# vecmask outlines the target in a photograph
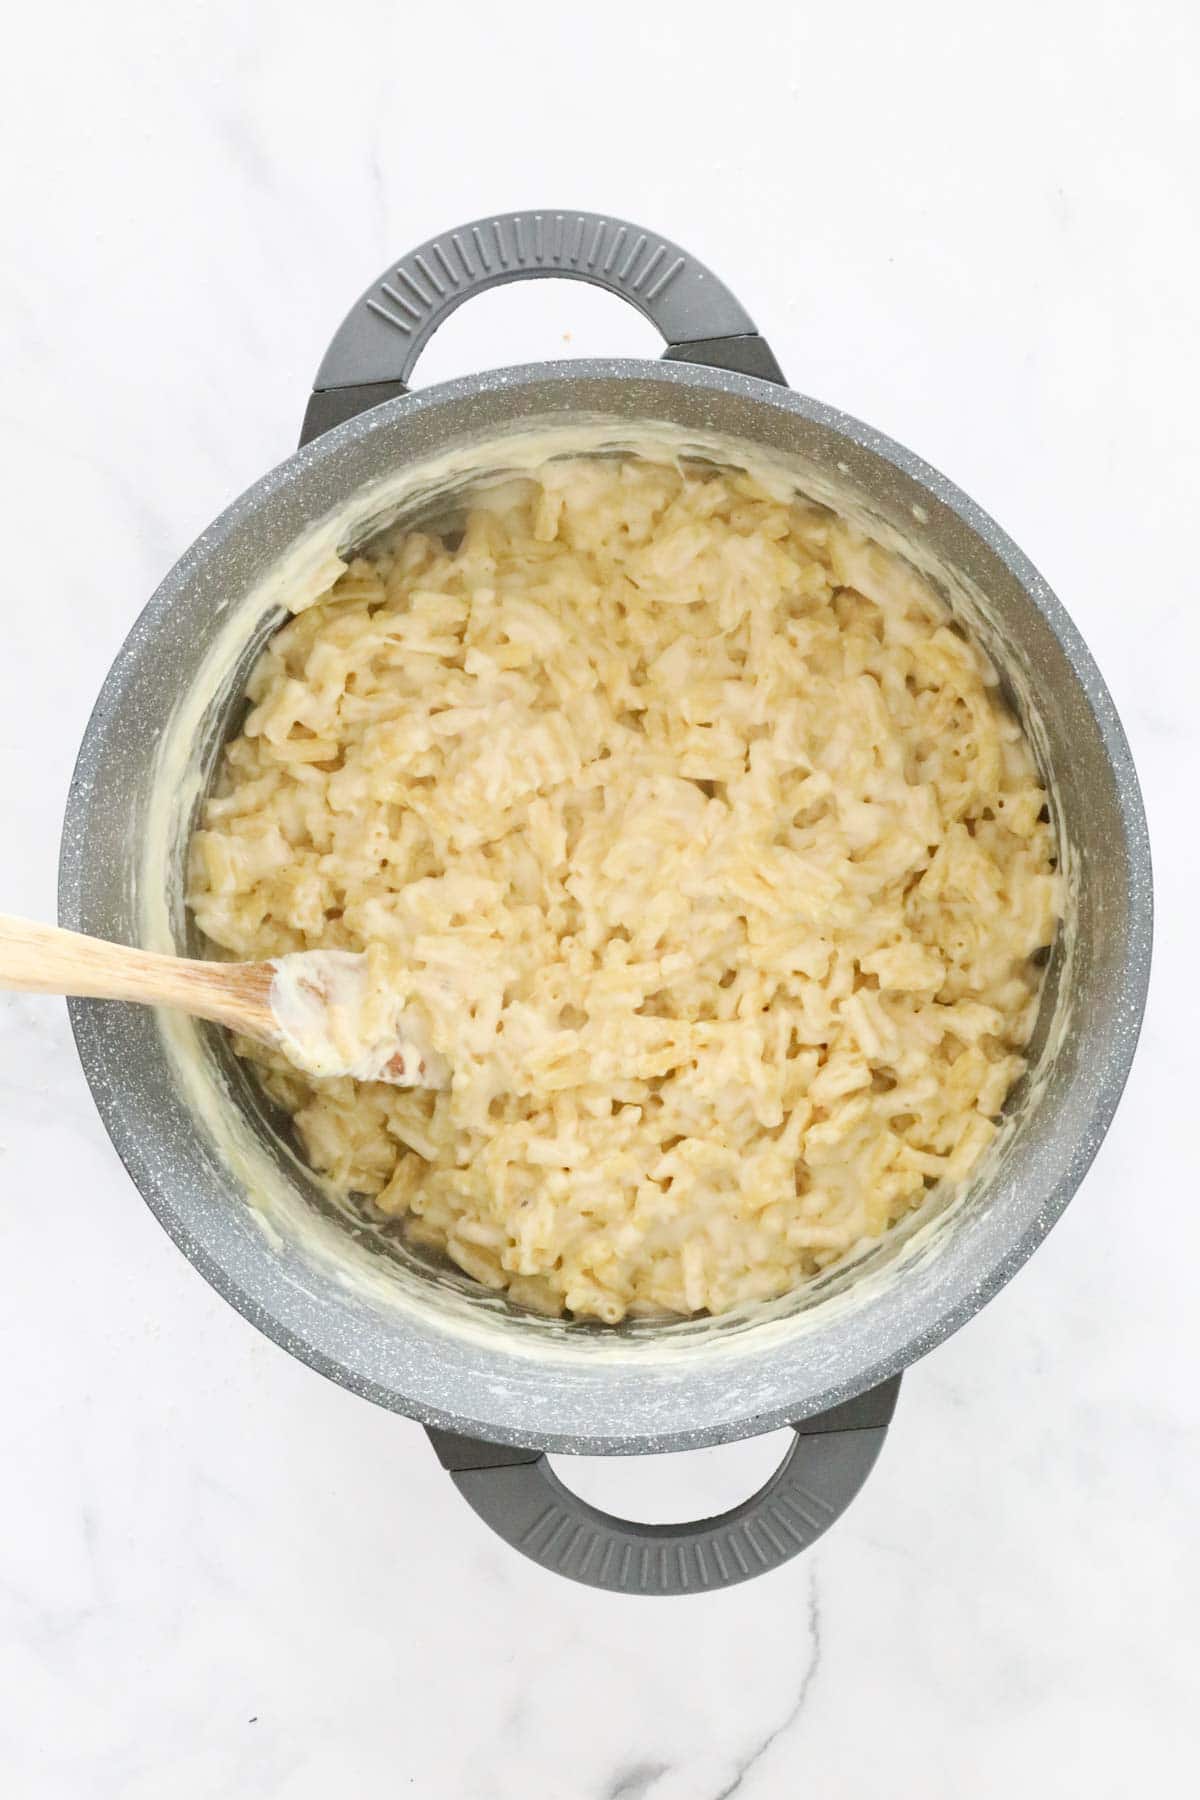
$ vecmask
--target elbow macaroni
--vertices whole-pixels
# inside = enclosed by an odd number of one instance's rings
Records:
[[[1040,951],[1053,940],[1062,901],[1045,795],[1024,736],[998,695],[995,673],[919,575],[824,508],[771,495],[747,475],[640,460],[576,458],[477,494],[457,547],[417,532],[393,536],[271,639],[249,683],[250,711],[191,844],[190,902],[203,932],[223,951],[254,959],[319,947],[367,951],[372,979],[416,1008],[454,1073],[446,1093],[302,1076],[270,1050],[240,1042],[293,1117],[313,1166],[518,1303],[616,1321],[629,1312],[695,1313],[780,1294],[889,1227],[940,1181],[966,1177],[991,1138],[1037,1014]]]

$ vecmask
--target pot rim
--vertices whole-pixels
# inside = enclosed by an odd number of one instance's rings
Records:
[[[377,1381],[274,1313],[194,1237],[172,1197],[169,1175],[146,1145],[111,1078],[112,1051],[98,1003],[71,1001],[70,1015],[81,1062],[104,1125],[135,1184],[158,1221],[219,1294],[269,1337],[310,1366],[368,1399],[426,1423],[504,1444],[581,1454],[631,1453],[690,1448],[754,1435],[831,1408],[886,1379],[937,1346],[995,1295],[1024,1263],[1061,1215],[1094,1158],[1117,1106],[1136,1048],[1148,985],[1152,937],[1152,877],[1146,819],[1131,753],[1107,687],[1071,618],[1032,564],[988,514],[930,464],[880,432],[835,408],[771,382],[702,364],[627,358],[522,364],[467,376],[394,398],[333,428],[284,460],[233,501],[181,556],[144,608],[109,670],[87,725],[68,793],[60,860],[59,913],[63,925],[85,930],[88,868],[87,818],[105,725],[125,693],[131,649],[152,634],[219,545],[270,504],[304,470],[317,469],[403,420],[488,394],[591,380],[618,387],[634,379],[735,394],[825,427],[898,470],[953,513],[1003,563],[1047,622],[1070,665],[1101,735],[1118,798],[1131,901],[1120,982],[1113,998],[1117,1025],[1090,1059],[1090,1103],[1074,1126],[1070,1146],[1016,1234],[996,1239],[987,1259],[969,1257],[954,1235],[939,1249],[936,1297],[923,1310],[906,1304],[902,1279],[873,1338],[880,1348],[840,1378],[805,1377],[805,1349],[814,1339],[780,1340],[761,1353],[780,1365],[770,1384],[775,1395],[789,1386],[783,1370],[792,1367],[796,1393],[764,1407],[747,1381],[741,1403],[730,1398],[720,1416],[684,1429],[577,1430],[537,1400],[537,1383],[516,1386],[499,1419],[472,1416],[473,1395],[454,1396],[454,1409]],[[629,1381],[632,1365],[612,1364],[613,1377]],[[747,1370],[757,1353],[746,1348]]]

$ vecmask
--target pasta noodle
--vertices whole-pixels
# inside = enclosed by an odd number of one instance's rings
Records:
[[[1040,962],[1062,909],[1053,833],[1033,756],[986,660],[923,578],[824,507],[772,495],[747,474],[633,458],[570,458],[476,493],[460,541],[411,531],[386,538],[270,640],[248,686],[251,708],[192,841],[189,899],[202,930],[219,951],[253,959],[320,947],[367,951],[371,979],[413,1006],[454,1073],[445,1093],[301,1076],[273,1051],[239,1042],[294,1119],[308,1158],[345,1192],[522,1304],[615,1322],[630,1312],[696,1313],[782,1293],[895,1223],[938,1182],[966,1178],[991,1138],[1037,1014]]]

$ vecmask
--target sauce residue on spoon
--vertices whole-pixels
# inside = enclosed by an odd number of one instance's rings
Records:
[[[366,956],[348,951],[320,950],[290,954],[273,960],[269,1001],[283,1051],[302,1072],[319,1077],[347,1076],[364,1081],[384,1081],[411,1087],[445,1088],[449,1083],[449,1066],[433,1047],[420,1020],[394,996],[379,992],[369,980]]]

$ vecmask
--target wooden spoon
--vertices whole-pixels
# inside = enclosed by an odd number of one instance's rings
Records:
[[[303,1072],[321,1076],[347,1075],[406,1086],[446,1087],[450,1072],[415,1016],[369,990],[365,956],[343,951],[317,950],[254,963],[192,960],[157,954],[0,914],[0,988],[118,1000],[176,1008],[278,1048]]]

